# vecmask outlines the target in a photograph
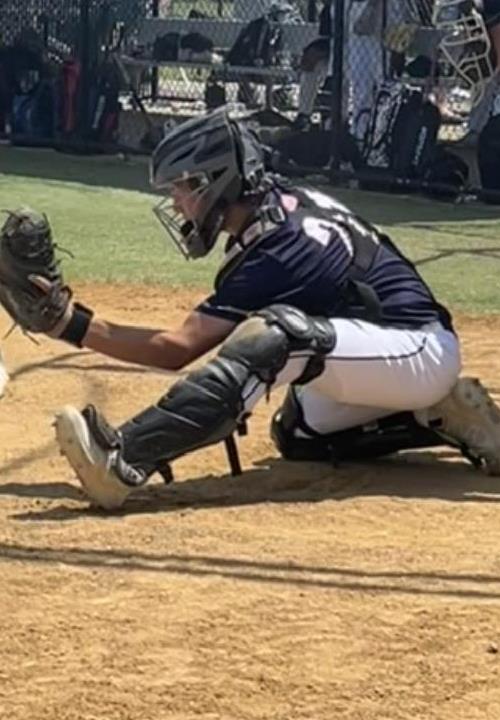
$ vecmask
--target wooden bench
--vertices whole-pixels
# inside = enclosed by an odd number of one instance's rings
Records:
[[[178,68],[186,85],[190,83],[187,71],[191,70],[206,71],[215,79],[223,83],[248,82],[265,85],[265,105],[267,109],[272,109],[272,93],[274,86],[298,82],[298,67],[303,48],[318,36],[317,26],[311,23],[282,25],[282,55],[285,60],[283,64],[265,67],[235,66],[224,63],[224,56],[235,43],[240,32],[248,23],[240,20],[212,19],[146,18],[142,23],[135,38],[138,47],[142,50],[141,55],[120,52],[119,61],[122,73],[129,82],[134,82],[131,76],[149,68]],[[211,40],[214,46],[214,53],[222,58],[220,62],[179,60],[171,61],[156,60],[152,56],[152,50],[156,39],[168,33],[178,33],[182,35],[189,33],[198,33]]]

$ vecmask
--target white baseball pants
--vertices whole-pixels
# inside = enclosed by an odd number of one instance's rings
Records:
[[[337,338],[336,346],[326,358],[322,374],[300,389],[299,398],[307,425],[317,432],[330,433],[364,424],[397,412],[420,410],[432,406],[446,396],[457,380],[461,367],[459,342],[456,336],[437,321],[417,329],[401,329],[379,326],[365,321],[352,319],[331,319]],[[311,353],[299,352],[293,354],[279,375],[273,387],[291,384],[303,373]],[[265,392],[265,386],[255,378],[250,378],[243,391],[246,411],[250,411]]]

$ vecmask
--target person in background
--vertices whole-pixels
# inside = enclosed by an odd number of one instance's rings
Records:
[[[332,15],[333,11],[333,0],[323,0],[323,5],[319,15],[319,37],[307,45],[304,49],[301,57],[299,91],[298,113],[293,124],[295,130],[309,130],[311,122],[310,118],[313,112],[317,94],[328,76],[330,65],[330,54],[333,29]]]

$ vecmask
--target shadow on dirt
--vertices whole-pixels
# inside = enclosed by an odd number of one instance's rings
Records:
[[[168,485],[153,483],[133,493],[121,510],[112,513],[111,517],[139,514],[174,512],[187,508],[194,510],[221,507],[242,506],[263,503],[307,503],[331,500],[342,501],[353,497],[374,496],[396,497],[407,499],[438,499],[453,502],[500,503],[500,480],[486,476],[459,459],[453,450],[444,448],[437,452],[414,452],[366,464],[346,464],[336,469],[325,463],[291,463],[275,458],[264,459],[238,477],[211,475]],[[60,505],[52,508],[16,514],[13,518],[22,521],[60,521],[73,520],[91,514],[105,519],[111,515],[88,507],[68,507]],[[46,483],[29,485],[10,483],[0,487],[0,494],[7,494],[55,499],[68,497],[77,498],[80,494],[67,491],[68,485],[61,483]],[[61,496],[53,490],[54,486],[62,488]]]
[[[68,498],[73,499],[83,499],[83,494],[76,485],[60,482],[33,483],[33,484],[10,482],[0,483],[0,496],[16,496],[22,498],[35,498],[58,499]],[[55,441],[51,441],[20,456],[13,458],[0,466],[0,478],[8,473],[18,472],[32,463],[49,458],[57,453],[57,447]]]
[[[500,575],[435,572],[423,572],[359,569],[332,565],[328,567],[297,564],[274,561],[262,561],[201,555],[188,555],[173,553],[147,553],[130,550],[83,548],[57,548],[0,543],[0,562],[25,562],[43,565],[63,566],[102,570],[107,568],[120,571],[200,577],[214,576],[240,582],[269,583],[278,586],[293,586],[306,590],[322,589],[389,594],[443,596],[461,599],[500,600]]]
[[[10,373],[10,379],[15,380],[25,375],[42,370],[62,371],[71,370],[85,372],[91,371],[110,372],[128,374],[149,375],[153,374],[168,375],[165,371],[158,369],[123,363],[113,361],[104,359],[100,361],[101,356],[91,351],[76,351],[66,353],[49,358],[21,365]],[[186,375],[187,371],[176,372],[176,377]],[[92,357],[100,359],[91,364],[87,360]]]

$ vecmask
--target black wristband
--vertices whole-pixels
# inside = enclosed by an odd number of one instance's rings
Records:
[[[94,313],[87,307],[79,303],[74,303],[72,316],[59,338],[81,349],[83,340],[86,334]]]

